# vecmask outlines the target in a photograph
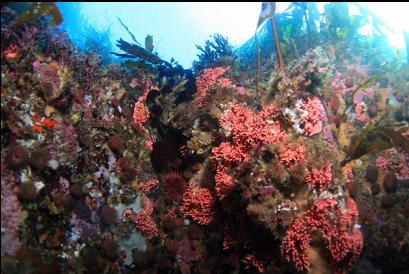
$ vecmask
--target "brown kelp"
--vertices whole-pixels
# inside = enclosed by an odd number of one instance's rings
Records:
[[[276,52],[279,64],[279,66],[280,70],[285,71],[285,66],[280,43],[277,26],[275,18],[276,3],[274,2],[263,2],[262,5],[257,25],[256,30],[268,19],[271,19],[273,31]],[[257,50],[257,54],[260,55],[259,50],[258,48]],[[258,67],[260,67],[260,64],[258,64]],[[258,61],[260,59],[258,56]]]
[[[344,165],[353,160],[360,158],[360,157],[369,153],[374,153],[386,150],[395,147],[400,148],[407,153],[409,153],[409,139],[402,134],[406,133],[409,129],[408,123],[393,123],[390,119],[390,111],[388,111],[375,123],[367,126],[362,130],[351,144],[346,157],[341,164]]]
[[[26,11],[25,11],[19,16],[17,20],[14,24],[14,27],[18,27],[27,22],[41,16],[51,16],[52,20],[50,26],[52,27],[60,25],[63,21],[63,17],[58,7],[55,2],[34,2],[29,4],[29,6]]]

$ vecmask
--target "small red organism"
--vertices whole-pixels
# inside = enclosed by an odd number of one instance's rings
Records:
[[[145,194],[149,192],[152,189],[158,186],[159,182],[159,180],[154,178],[146,182],[142,182],[140,185],[140,189],[143,194]]]
[[[171,172],[164,177],[163,182],[163,193],[165,201],[169,203],[181,201],[186,188],[186,182],[182,176],[176,172]]]
[[[260,273],[264,273],[265,269],[263,262],[255,257],[253,254],[250,254],[246,255],[243,261],[246,264],[245,269],[249,269],[250,267],[251,266],[257,268],[257,269]]]
[[[32,125],[33,130],[39,133],[42,133],[44,127],[50,130],[58,128],[58,123],[56,120],[49,118],[41,117],[36,111],[32,117],[33,125],[33,127]]]
[[[42,133],[43,131],[43,129],[41,125],[36,125],[35,123],[32,127],[34,131],[39,132],[37,133]]]
[[[217,170],[215,177],[216,184],[215,188],[219,199],[222,200],[228,195],[232,192],[236,185],[232,176],[226,173],[227,172],[223,169],[219,167]]]
[[[183,221],[182,218],[179,218],[174,216],[166,215],[162,215],[161,217],[162,225],[165,230],[169,232],[174,230],[183,225]]]
[[[192,184],[191,183],[183,196],[183,203],[180,209],[184,215],[192,218],[193,220],[202,225],[208,225],[213,219],[213,207],[214,201],[211,193],[208,189],[199,187]]]
[[[9,47],[4,50],[3,54],[6,59],[13,60],[18,59],[20,55],[20,51],[17,45],[15,44],[11,44]]]
[[[34,114],[32,118],[32,119],[34,123],[38,123],[41,122],[42,117],[36,112],[34,112]]]
[[[305,179],[305,183],[317,188],[322,193],[330,184],[332,180],[332,168],[333,164],[329,163],[326,167],[322,168],[313,168],[311,169],[309,174]]]
[[[118,159],[118,166],[122,169],[120,170],[126,171],[133,170],[133,166],[132,159],[130,158],[125,156]]]
[[[153,145],[156,141],[156,137],[154,136],[149,136],[145,143],[146,146],[149,152],[152,152],[153,150]]]
[[[26,201],[34,201],[36,200],[38,195],[37,190],[34,184],[32,183],[24,183],[19,186],[18,191],[17,193],[19,198]]]
[[[58,128],[58,125],[57,121],[54,120],[49,118],[44,118],[43,122],[43,126],[44,126],[49,129],[49,130]]]
[[[144,104],[142,101],[139,101],[135,103],[133,117],[136,128],[138,133],[142,136],[144,136],[147,131],[144,127],[144,126],[147,122],[150,116],[149,110],[148,109]]]

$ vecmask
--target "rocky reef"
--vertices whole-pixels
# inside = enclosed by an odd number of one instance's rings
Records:
[[[5,16],[15,16],[10,9],[2,6],[1,61],[1,238],[2,273],[339,273],[404,273],[409,253],[409,169],[408,132],[409,74],[408,66],[376,66],[382,55],[369,61],[354,48],[347,50],[329,43],[310,49],[287,64],[286,71],[274,70],[257,88],[251,79],[254,72],[241,71],[238,62],[220,60],[203,69],[205,62],[195,64],[201,70],[195,74],[171,63],[161,64],[156,70],[104,64],[97,53],[85,55],[75,47],[66,33],[51,28],[49,20],[39,16],[15,28]]]

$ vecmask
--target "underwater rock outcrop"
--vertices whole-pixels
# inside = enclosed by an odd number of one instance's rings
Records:
[[[164,62],[148,49],[134,51],[133,57],[150,52],[144,58],[148,67],[126,63],[105,65],[97,54],[79,52],[64,31],[50,31],[50,21],[42,16],[35,17],[17,27],[7,23],[17,19],[18,13],[2,13],[1,74],[1,132],[2,273],[273,273],[368,273],[377,268],[381,273],[403,273],[408,255],[409,170],[407,104],[408,72],[406,66],[377,66],[386,57],[354,43],[348,51],[340,41],[332,41],[310,49],[287,64],[286,71],[271,71],[270,63],[264,64],[265,76],[256,88],[253,71],[243,70],[239,63],[200,62],[196,74],[172,62]],[[136,49],[122,39],[123,49]],[[365,50],[363,57],[357,49]]]

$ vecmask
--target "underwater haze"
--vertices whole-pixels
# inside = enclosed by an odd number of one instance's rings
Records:
[[[233,46],[239,47],[253,35],[261,3],[256,2],[238,3],[190,3],[186,2],[172,3],[134,3],[130,2],[116,3],[87,2],[79,3],[66,2],[57,4],[65,16],[65,20],[61,27],[67,30],[77,45],[83,45],[86,34],[91,29],[101,32],[107,31],[107,39],[106,43],[110,43],[113,48],[117,50],[116,41],[121,37],[128,37],[127,32],[121,25],[117,18],[122,20],[134,34],[138,41],[143,42],[147,34],[154,36],[154,45],[155,49],[163,59],[168,61],[173,57],[182,65],[187,68],[191,67],[193,61],[198,53],[195,45],[201,45],[213,35],[217,33],[228,37]],[[409,20],[406,14],[409,9],[409,3],[365,3],[360,3],[386,24],[383,28],[391,44],[405,53],[404,31],[409,32]],[[278,2],[277,7],[277,12],[283,12],[290,6],[290,2]],[[372,26],[367,26],[360,29],[360,33],[365,34],[373,33]],[[350,5],[351,14],[360,14],[356,6]],[[322,13],[325,3],[318,3],[317,7]]]
[[[409,28],[406,3],[310,2],[214,3],[179,3],[3,2],[1,10],[1,273],[171,273],[180,274],[207,273],[297,273],[406,274],[409,268]]]

